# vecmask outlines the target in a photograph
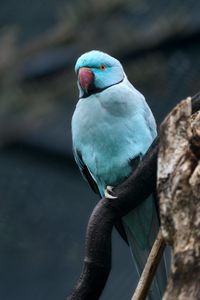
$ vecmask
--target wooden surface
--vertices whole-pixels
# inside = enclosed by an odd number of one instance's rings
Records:
[[[172,254],[171,273],[163,300],[173,300],[200,299],[200,287],[199,283],[200,273],[200,241],[199,237],[200,213],[200,165],[199,161],[200,131],[200,112],[191,117],[192,110],[191,107],[191,98],[188,98],[175,107],[163,123],[161,127],[160,136],[160,145],[158,159],[158,192],[160,199],[160,207],[162,230],[163,235],[165,239],[172,247]]]

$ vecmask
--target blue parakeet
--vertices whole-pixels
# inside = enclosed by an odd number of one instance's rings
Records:
[[[105,196],[115,202],[115,197],[112,193],[112,187],[117,185],[126,179],[131,173],[154,140],[157,134],[156,125],[153,115],[142,94],[129,82],[121,64],[118,60],[100,51],[94,50],[81,55],[75,64],[75,70],[78,78],[77,82],[79,91],[79,100],[76,106],[72,119],[72,136],[74,156],[77,163],[84,177],[89,183],[93,190],[102,197]],[[141,274],[153,243],[157,234],[159,226],[156,207],[152,196],[143,202],[135,209],[123,218],[120,223],[116,225],[122,236],[128,241],[138,274]],[[166,271],[164,259],[162,260],[159,267],[150,291],[147,298],[157,300],[161,299],[166,283]]]

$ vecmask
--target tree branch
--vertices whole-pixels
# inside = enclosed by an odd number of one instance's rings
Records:
[[[89,299],[98,300],[107,280],[111,267],[111,235],[113,227],[116,221],[126,215],[149,196],[156,188],[157,157],[158,153],[158,146],[159,136],[151,146],[149,150],[144,157],[137,168],[125,182],[114,188],[114,194],[118,197],[113,201],[103,198],[96,206],[92,213],[88,224],[86,236],[86,247],[83,268],[82,272],[77,284],[72,293],[67,299],[70,300],[87,300]],[[200,93],[192,97],[192,111],[193,113],[200,110]]]
[[[200,241],[199,237],[200,213],[200,165],[199,161],[200,157],[200,113],[191,116],[191,97],[177,105],[172,111],[161,127],[161,137],[158,162],[158,190],[160,201],[160,209],[162,229],[163,235],[165,239],[172,247],[172,254],[171,273],[169,277],[167,288],[165,293],[163,299],[168,300],[180,300],[191,299],[195,300],[200,299],[200,287],[199,283],[200,273]]]
[[[139,281],[137,287],[131,300],[141,300],[146,299],[147,294],[152,282],[154,276],[158,265],[162,256],[165,246],[165,241],[162,234],[161,229],[160,229],[157,236],[152,248],[145,266]]]

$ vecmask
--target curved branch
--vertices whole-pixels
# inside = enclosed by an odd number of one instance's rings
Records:
[[[92,213],[88,223],[86,238],[86,248],[84,262],[82,272],[77,284],[72,293],[66,300],[87,300],[89,299],[98,300],[107,280],[111,267],[111,235],[113,227],[116,221],[127,214],[148,197],[156,188],[156,183],[157,161],[159,136],[151,146],[146,154],[143,158],[138,167],[131,175],[128,179],[114,189],[114,194],[118,197],[112,201],[104,198],[98,203]],[[192,97],[192,112],[194,113],[200,109],[200,93]]]

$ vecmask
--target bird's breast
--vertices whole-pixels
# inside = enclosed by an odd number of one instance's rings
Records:
[[[133,157],[135,150],[137,153],[137,142],[134,138],[134,130],[131,125],[127,126],[127,120],[120,119],[115,116],[110,114],[107,110],[100,105],[96,105],[96,107],[90,106],[90,109],[83,108],[85,109],[76,112],[73,118],[73,122],[74,142],[77,148],[81,150],[83,160],[95,178],[97,182],[101,182],[101,185],[114,185],[120,182],[122,179],[130,174],[131,170],[129,159]]]
[[[80,100],[73,115],[72,124],[73,145],[81,152],[83,160],[96,180],[98,185],[116,185],[131,173],[130,159],[140,154],[144,154],[152,141],[152,137],[144,119],[140,106],[135,103],[133,95],[126,94],[126,90],[122,95],[116,87],[111,94],[107,91]]]

